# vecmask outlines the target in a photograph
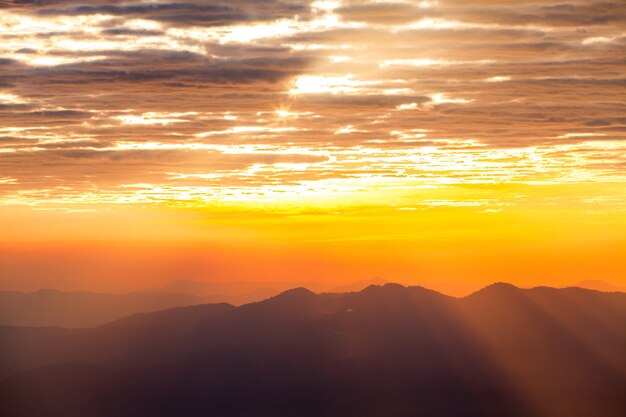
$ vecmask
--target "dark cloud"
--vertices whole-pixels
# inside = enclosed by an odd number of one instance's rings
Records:
[[[101,33],[105,35],[122,36],[157,36],[165,34],[163,31],[159,31],[142,29],[115,28],[114,28],[109,29],[104,29]]]
[[[36,49],[28,48],[22,48],[15,51],[18,53],[28,54],[32,54],[37,53],[37,51]]]
[[[213,96],[232,93],[236,90],[245,88],[246,95],[257,90],[259,94],[266,94],[273,90],[282,90],[280,84],[304,72],[311,61],[308,57],[289,54],[262,57],[240,56],[221,58],[210,58],[203,55],[181,51],[143,50],[130,52],[120,51],[93,51],[85,56],[108,55],[108,58],[48,67],[32,67],[12,62],[2,76],[2,81],[12,86],[12,91],[24,97],[44,99],[48,105],[72,109],[79,105],[94,108],[114,106],[118,108],[136,107],[135,102],[151,102],[155,105],[162,97],[167,108],[180,100],[190,105],[206,103],[221,106],[217,103],[207,103]],[[117,103],[111,103],[110,100],[115,93],[122,94]],[[79,52],[71,56],[81,57]]]
[[[483,24],[512,25],[519,25],[572,26],[576,27],[626,23],[626,5],[622,2],[601,2],[589,4],[558,4],[546,5],[541,2],[518,3],[511,7],[506,7],[508,2],[479,2],[472,4],[461,2],[456,3],[447,1],[441,1],[434,7],[421,7],[420,2],[410,3],[381,2],[349,4],[337,10],[343,19],[350,21],[392,25],[397,24],[404,24],[425,18],[438,19],[444,18],[457,21]]]
[[[266,0],[261,2],[253,0],[240,0],[228,1],[220,0],[208,2],[194,0],[153,2],[127,2],[115,1],[111,2],[62,0],[58,1],[26,1],[16,0],[0,2],[0,6],[6,8],[14,8],[31,11],[43,16],[76,16],[102,14],[127,18],[139,18],[153,20],[176,25],[220,26],[245,22],[266,21],[297,16],[306,18],[310,12],[309,2],[293,0]]]

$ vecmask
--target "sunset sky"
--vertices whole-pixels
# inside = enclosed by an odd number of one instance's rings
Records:
[[[351,1],[247,0],[173,1],[0,0],[0,289],[35,290],[42,287],[120,291],[150,288],[176,280],[281,282],[323,290],[374,277],[459,293],[497,280],[524,286],[575,284],[586,279],[626,286],[626,3],[622,1],[531,0]]]

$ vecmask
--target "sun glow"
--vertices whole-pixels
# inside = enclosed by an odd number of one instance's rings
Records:
[[[333,94],[355,92],[357,89],[358,82],[354,82],[352,74],[348,74],[348,75],[340,77],[308,76],[302,76],[298,77],[294,84],[294,88],[291,89],[291,94],[329,93]]]
[[[623,249],[626,199],[624,161],[623,63],[617,50],[625,37],[613,2],[597,8],[576,3],[564,8],[537,2],[521,5],[450,4],[436,1],[367,1],[261,2],[221,2],[221,7],[201,2],[33,2],[7,2],[0,15],[0,73],[0,231],[6,241],[65,237],[66,233],[88,239],[125,239],[131,219],[116,231],[98,217],[136,210],[137,219],[152,209],[159,219],[137,232],[137,239],[162,241],[181,235],[245,245],[253,242],[342,246],[344,255],[360,252],[351,242],[381,242],[407,252],[401,257],[391,250],[384,256],[396,260],[402,273],[430,273],[429,266],[445,252],[432,253],[408,269],[410,256],[440,243],[443,248],[458,243],[458,255],[473,250],[475,240],[492,239],[487,251],[516,246],[524,256],[510,255],[520,265],[530,256],[540,256],[543,243],[558,251],[595,233],[611,252]],[[596,263],[597,273],[623,277],[621,265]],[[71,222],[80,214],[93,225],[82,228]],[[160,232],[159,221],[172,227]]]

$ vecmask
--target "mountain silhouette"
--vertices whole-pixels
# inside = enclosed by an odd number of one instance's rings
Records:
[[[276,295],[290,286],[283,282],[257,282],[251,281],[215,282],[187,280],[184,279],[172,282],[162,287],[145,290],[149,292],[183,293],[206,297],[211,302],[227,302],[236,305],[244,304],[264,299]]]
[[[34,292],[0,291],[0,325],[29,326],[55,326],[72,328],[97,326],[136,313],[157,311],[173,307],[194,305],[216,301],[209,298],[192,294],[165,292],[160,293],[142,292],[136,292],[121,294],[91,292],[87,291],[64,291],[49,289],[45,289]]]
[[[578,283],[573,286],[578,287],[597,290],[605,292],[626,292],[626,287],[614,285],[600,280],[586,280]]]
[[[300,287],[265,300],[236,307],[226,304],[201,305],[135,315],[90,329],[0,327],[0,407],[5,415],[18,416],[239,416],[370,416],[375,417],[444,416],[620,417],[626,415],[626,329],[626,294],[601,292],[576,288],[557,289],[544,287],[522,289],[499,282],[464,298],[454,298],[420,287],[405,287],[397,284],[371,285],[359,292],[317,294]]]

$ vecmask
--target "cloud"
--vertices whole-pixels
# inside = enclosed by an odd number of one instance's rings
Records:
[[[67,202],[89,191],[97,196],[133,195],[129,184],[146,183],[139,198],[171,199],[176,187],[186,187],[184,194],[232,195],[243,191],[257,196],[274,187],[307,187],[318,190],[358,190],[364,181],[407,190],[419,183],[619,181],[626,136],[623,95],[626,74],[623,63],[625,4],[611,1],[564,4],[560,1],[539,0],[528,3],[486,0],[423,2],[344,1],[325,4],[300,1],[110,1],[0,1],[0,176],[17,180],[1,186],[14,202],[33,192],[31,202],[62,195]]]
[[[104,29],[101,33],[105,35],[122,36],[157,36],[165,34],[163,31],[143,29],[116,28],[112,28],[110,29]]]
[[[297,16],[306,17],[310,11],[308,2],[293,0],[268,0],[261,2],[250,0],[218,1],[206,2],[194,0],[155,2],[145,2],[139,1],[129,2],[115,1],[111,2],[62,0],[56,1],[27,1],[17,0],[0,2],[0,6],[11,9],[26,10],[42,16],[75,16],[106,15],[122,17],[127,19],[138,18],[160,21],[175,25],[184,25],[221,26],[235,23],[272,20]]]

